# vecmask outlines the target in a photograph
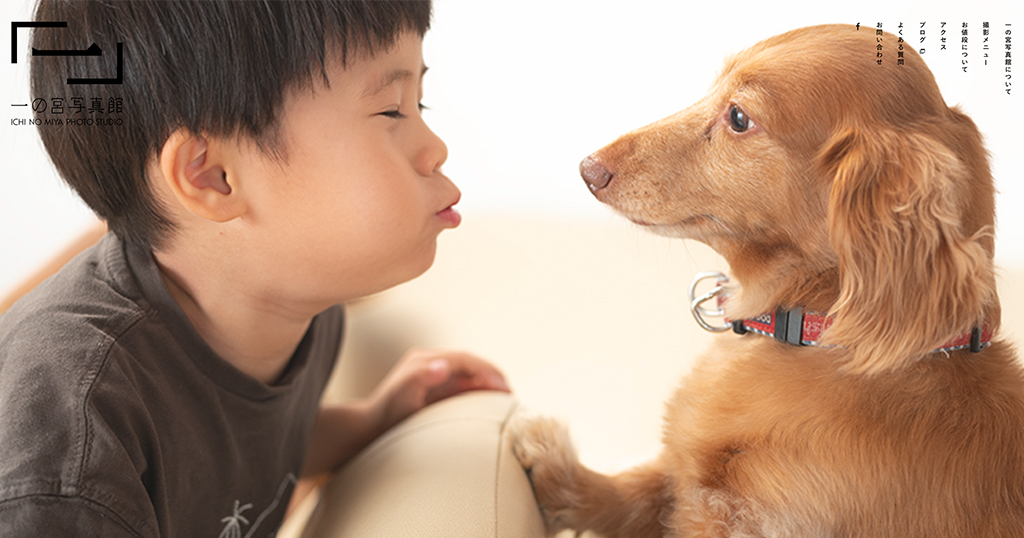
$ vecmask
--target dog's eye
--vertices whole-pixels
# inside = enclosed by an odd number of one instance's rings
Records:
[[[735,105],[731,105],[729,113],[731,128],[738,133],[744,133],[750,126],[750,122],[749,118],[745,112]]]

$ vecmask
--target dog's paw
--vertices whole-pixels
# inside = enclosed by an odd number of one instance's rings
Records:
[[[579,462],[566,427],[554,419],[543,417],[517,417],[511,425],[514,453],[530,477],[539,506],[549,532],[576,527],[575,511],[579,504],[578,486],[580,474],[586,472]]]

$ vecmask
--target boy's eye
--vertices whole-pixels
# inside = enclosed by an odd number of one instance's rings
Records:
[[[393,119],[402,119],[407,118],[405,114],[401,113],[399,109],[389,110],[379,114]],[[429,108],[422,104],[423,103],[418,103],[417,106],[419,111],[427,110]]]

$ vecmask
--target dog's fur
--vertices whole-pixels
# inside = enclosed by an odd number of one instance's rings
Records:
[[[608,478],[579,464],[564,427],[548,419],[525,420],[516,426],[516,453],[529,472],[549,530],[572,528],[616,537],[693,536],[750,537],[1024,537],[1024,374],[1010,345],[997,338],[982,352],[931,353],[953,337],[985,321],[997,328],[1000,314],[993,268],[994,189],[980,134],[972,121],[957,109],[947,107],[928,68],[908,44],[903,65],[896,64],[896,36],[885,34],[883,64],[877,65],[875,29],[836,26],[804,28],[766,40],[730,59],[708,95],[686,110],[628,134],[583,161],[584,177],[612,176],[594,195],[629,219],[657,233],[704,241],[725,257],[732,271],[726,314],[735,320],[790,306],[834,314],[835,321],[824,337],[829,346],[795,347],[757,335],[721,335],[667,405],[663,453],[652,463]],[[741,134],[731,128],[731,105],[740,106],[754,124]]]

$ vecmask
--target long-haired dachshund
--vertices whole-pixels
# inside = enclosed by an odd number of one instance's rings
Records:
[[[973,122],[956,108],[948,107],[923,59],[907,44],[899,58],[897,37],[866,28],[834,25],[799,29],[762,42],[730,59],[708,95],[686,110],[625,135],[583,160],[580,172],[595,196],[630,220],[658,234],[695,239],[711,246],[726,259],[732,273],[719,289],[729,333],[719,336],[667,404],[663,451],[653,462],[610,477],[581,466],[564,427],[548,419],[523,420],[516,426],[516,454],[528,471],[549,530],[589,530],[611,537],[842,537],[873,538],[1024,537],[1024,374],[1011,345],[994,337],[1001,317],[993,266],[994,188],[981,136]]]

